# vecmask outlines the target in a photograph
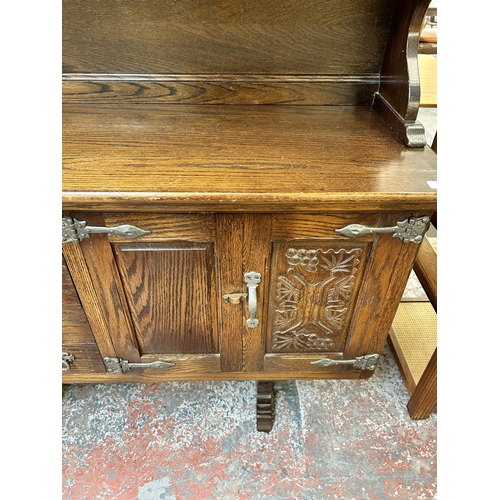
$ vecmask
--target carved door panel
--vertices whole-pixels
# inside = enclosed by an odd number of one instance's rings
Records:
[[[326,215],[275,215],[273,226],[271,269],[267,321],[265,372],[287,372],[298,370],[304,376],[361,377],[359,363],[349,362],[361,356],[376,361],[384,342],[418,247],[415,243],[405,243],[389,234],[372,234],[351,238],[335,231],[351,224],[361,224],[376,228],[394,225],[404,214],[374,215],[358,214],[327,216]]]
[[[357,243],[340,240],[297,240],[289,242],[275,242],[273,249],[273,275],[270,302],[271,313],[269,327],[268,352],[277,353],[291,353],[342,352],[347,338],[349,321],[352,315],[364,268],[369,244],[365,242]]]

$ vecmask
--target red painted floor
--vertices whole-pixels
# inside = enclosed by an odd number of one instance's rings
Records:
[[[218,382],[86,385],[65,386],[63,398],[63,499],[84,500],[102,499],[137,500],[219,500],[276,499],[280,500],[345,499],[402,499],[415,500],[436,498],[436,437],[437,417],[435,413],[423,421],[411,421],[406,410],[408,394],[391,351],[386,346],[373,378],[363,381],[295,381],[286,383],[277,400],[277,415],[273,431],[268,434],[255,431],[255,382]]]

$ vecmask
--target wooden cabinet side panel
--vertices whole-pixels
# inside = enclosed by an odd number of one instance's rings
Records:
[[[385,51],[381,74],[380,94],[387,100],[401,118],[412,121],[417,118],[421,93],[418,66],[418,43],[423,20],[431,0],[408,0],[404,2],[395,2],[393,17]]]
[[[63,257],[62,275],[62,351],[74,356],[74,360],[70,365],[70,369],[73,373],[105,373],[105,368],[89,323],[77,294],[75,287],[68,270],[65,260]],[[66,372],[63,372],[63,381],[64,377]]]
[[[66,243],[62,245],[62,250],[65,261],[72,278],[75,287],[96,341],[102,357],[115,357],[116,353],[112,342],[102,306],[93,284],[82,250],[79,243]]]
[[[91,278],[104,314],[107,326],[117,357],[125,359],[131,362],[140,362],[141,358],[129,315],[126,305],[126,300],[119,274],[110,243],[106,234],[94,234],[87,238],[82,240],[80,244]],[[104,220],[101,214],[78,214],[78,220],[85,220],[89,226],[104,226]]]
[[[411,242],[402,242],[399,238],[394,238],[389,234],[383,234],[376,238],[369,257],[365,274],[366,278],[363,283],[359,294],[360,298],[353,316],[352,326],[346,346],[345,358],[352,359],[358,356],[381,352],[419,249],[419,245]],[[384,226],[394,226],[397,221],[404,220],[409,214],[388,214],[385,221]]]

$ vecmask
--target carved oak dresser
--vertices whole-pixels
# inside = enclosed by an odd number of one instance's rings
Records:
[[[436,155],[425,144],[424,127],[416,121],[420,91],[417,60],[418,34],[429,0],[100,0],[63,0],[63,191],[62,195],[63,311],[63,383],[132,382],[196,380],[257,380],[257,429],[270,431],[273,421],[274,382],[288,379],[369,378],[374,372],[421,241],[436,206]]]

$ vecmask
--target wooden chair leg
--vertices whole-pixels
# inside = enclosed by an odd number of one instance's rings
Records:
[[[409,413],[412,419],[418,420],[427,418],[437,404],[437,348],[436,348],[415,389],[409,400],[407,407]]]
[[[273,427],[275,415],[275,390],[273,381],[257,381],[257,431],[262,432],[270,432]]]

